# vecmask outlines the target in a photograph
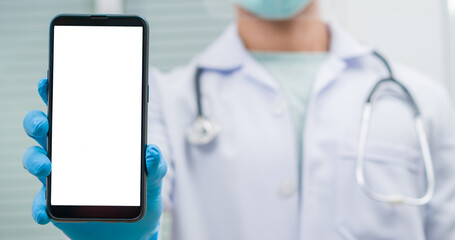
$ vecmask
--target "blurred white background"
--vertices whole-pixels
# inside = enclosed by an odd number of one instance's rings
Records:
[[[141,15],[148,20],[150,27],[150,64],[165,71],[187,62],[193,55],[202,50],[216,37],[233,18],[231,2],[227,0],[33,0],[0,0],[0,239],[60,239],[64,236],[52,226],[40,226],[34,223],[31,217],[31,203],[41,184],[23,169],[21,161],[24,150],[35,143],[26,136],[22,128],[22,119],[29,110],[38,109],[45,111],[45,106],[39,98],[36,88],[37,81],[46,75],[48,56],[48,24],[57,13],[124,13]],[[454,99],[455,92],[455,0],[322,0],[324,17],[329,21],[336,22],[343,26],[357,38],[374,46],[388,57],[417,69],[447,87]],[[169,219],[167,215],[164,221],[162,239],[170,239]]]

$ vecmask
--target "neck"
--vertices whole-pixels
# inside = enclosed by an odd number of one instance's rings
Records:
[[[313,1],[308,6],[292,19],[276,21],[261,19],[249,13],[240,7],[236,7],[237,13],[237,25],[239,33],[247,49],[251,51],[263,51],[314,52],[327,52],[329,49],[329,34],[327,28],[320,18],[318,8],[317,1]]]

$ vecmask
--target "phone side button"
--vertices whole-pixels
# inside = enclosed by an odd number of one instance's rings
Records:
[[[149,85],[147,85],[147,102],[149,102]]]

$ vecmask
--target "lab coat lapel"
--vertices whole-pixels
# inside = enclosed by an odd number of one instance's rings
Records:
[[[257,83],[257,84],[261,85],[266,88],[273,91],[278,91],[278,87],[277,83],[261,64],[260,64],[249,55],[247,55],[245,59],[243,71],[244,74],[247,79]]]
[[[321,67],[318,74],[313,87],[312,96],[315,97],[321,93],[334,82],[337,78],[345,69],[349,67],[349,63],[354,59],[362,57],[371,54],[372,49],[360,43],[345,32],[336,24],[333,23],[328,25],[328,29],[331,38],[329,54],[327,59]]]
[[[332,54],[329,54],[328,58],[327,59],[321,67],[315,80],[313,89],[312,96],[317,96],[336,79],[336,75],[337,76],[345,69],[347,65],[343,60]]]

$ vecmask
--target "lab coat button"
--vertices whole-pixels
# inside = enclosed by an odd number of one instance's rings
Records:
[[[273,106],[273,110],[272,110],[274,115],[277,116],[282,115],[285,111],[286,107],[286,103],[283,101],[277,101]]]
[[[290,180],[285,180],[281,182],[280,191],[281,194],[286,197],[293,195],[296,191],[296,185],[294,181]]]

